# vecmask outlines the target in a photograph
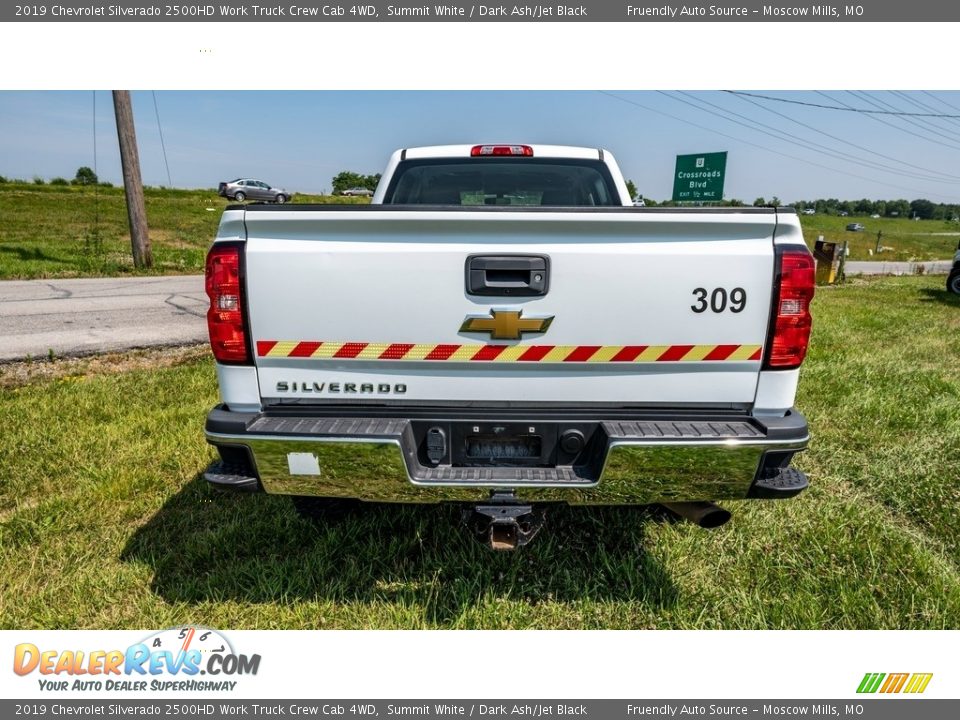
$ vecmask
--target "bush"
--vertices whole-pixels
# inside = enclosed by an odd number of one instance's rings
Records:
[[[79,168],[72,183],[76,185],[93,185],[97,184],[98,180],[96,173],[89,167],[84,166]]]
[[[45,180],[41,177],[37,176],[33,176],[33,183],[36,185],[43,185],[45,184]]]
[[[107,181],[102,181],[97,184],[101,187],[108,188],[112,188],[113,184],[111,182]]]
[[[4,184],[7,183],[7,178],[1,175],[0,176],[0,184]]]
[[[57,185],[61,186],[65,185],[69,185],[69,182],[64,178],[60,177],[56,177],[50,180],[50,185]]]

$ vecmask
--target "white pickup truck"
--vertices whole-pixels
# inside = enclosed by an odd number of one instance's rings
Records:
[[[208,323],[222,401],[206,418],[206,436],[222,458],[206,472],[207,480],[221,487],[291,495],[301,513],[316,514],[345,502],[464,502],[472,529],[495,549],[524,545],[542,524],[542,509],[549,504],[663,504],[708,528],[730,518],[712,500],[791,497],[807,487],[806,477],[789,463],[808,443],[807,422],[792,406],[810,331],[815,269],[794,210],[763,208],[649,208],[633,206],[615,159],[605,150],[539,145],[462,145],[404,149],[393,154],[370,205],[233,205],[226,209],[207,259]]]

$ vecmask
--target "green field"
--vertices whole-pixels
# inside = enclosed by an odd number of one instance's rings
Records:
[[[0,185],[0,279],[54,277],[107,276],[134,274],[126,208],[123,189],[5,183]],[[151,274],[199,273],[203,271],[205,254],[215,234],[223,209],[229,202],[212,191],[157,189],[145,190],[146,207],[155,264]],[[367,203],[368,199],[302,195],[294,198],[294,202],[346,203]]]
[[[8,183],[0,184],[0,279],[54,277],[105,276],[133,274],[126,209],[122,188],[99,188]],[[149,189],[145,193],[155,265],[152,274],[201,273],[205,255],[227,201],[212,191]],[[923,260],[952,258],[960,236],[939,235],[935,233],[960,233],[958,223],[900,219],[821,216],[801,216],[806,239],[811,246],[820,233],[829,241],[851,240],[850,259]],[[334,202],[367,203],[368,199],[305,195],[295,197],[295,202]],[[883,230],[883,245],[894,249],[877,258],[867,252],[876,246],[876,230]],[[847,222],[862,222],[868,230],[857,233],[844,231]]]
[[[837,242],[850,241],[850,259],[857,260],[924,261],[929,260],[947,260],[952,258],[960,241],[960,223],[940,220],[923,220],[915,221],[908,218],[876,218],[857,216],[844,217],[823,215],[804,216],[800,215],[806,241],[811,247],[821,234],[826,241]],[[866,229],[858,232],[845,230],[849,223],[861,223]],[[882,233],[880,244],[887,249],[878,255],[869,253],[876,250],[878,232]]]
[[[0,628],[158,628],[187,622],[230,628],[956,628],[960,623],[960,356],[960,300],[942,290],[942,278],[865,279],[818,291],[812,350],[804,368],[798,404],[810,419],[813,442],[798,464],[812,476],[811,490],[788,502],[725,502],[735,517],[726,527],[708,532],[643,509],[564,509],[553,512],[544,531],[526,550],[495,555],[467,536],[453,507],[370,506],[339,523],[316,527],[296,517],[285,497],[216,494],[199,476],[213,455],[202,439],[203,414],[217,399],[213,367],[204,350],[143,352],[117,357],[0,366],[0,409],[7,429],[0,444]]]

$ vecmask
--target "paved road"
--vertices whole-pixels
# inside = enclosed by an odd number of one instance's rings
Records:
[[[923,266],[923,274],[949,274],[952,264],[952,259],[942,261],[933,261],[918,263],[913,262],[857,261],[847,261],[845,265],[845,271],[847,275],[865,274],[870,275],[908,275],[917,274],[917,266]]]
[[[207,336],[205,316],[208,303],[203,287],[203,276],[172,276],[166,277],[14,281],[0,281],[0,361],[47,356],[51,349],[57,356],[80,355],[104,351],[206,342]]]

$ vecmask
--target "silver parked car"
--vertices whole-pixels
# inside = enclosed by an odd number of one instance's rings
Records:
[[[256,200],[273,202],[281,204],[286,202],[293,197],[293,193],[281,188],[272,187],[267,183],[258,180],[238,178],[234,180],[220,183],[218,189],[218,195],[240,202],[247,200]]]
[[[374,195],[374,192],[366,188],[360,187],[354,187],[342,191],[341,196],[357,196],[370,197]]]

